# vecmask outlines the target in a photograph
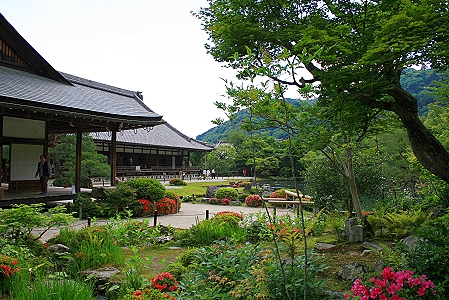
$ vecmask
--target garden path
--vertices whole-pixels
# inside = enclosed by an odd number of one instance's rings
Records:
[[[265,211],[265,208],[261,208],[242,206],[229,206],[205,204],[182,203],[181,210],[175,214],[157,216],[157,224],[174,227],[174,228],[187,229],[198,222],[206,219],[206,210],[209,214],[209,217],[213,217],[217,213],[223,211],[231,211],[246,214],[255,213],[259,211]],[[43,234],[40,240],[45,243],[49,239],[59,234],[60,228],[52,228]],[[78,220],[68,227],[78,229],[88,225],[87,220]],[[286,214],[294,215],[293,209],[286,209],[278,208],[276,214],[278,216]],[[95,220],[94,224],[98,225],[105,224],[110,220]],[[31,232],[38,237],[43,231],[43,229],[37,229]],[[152,226],[154,223],[154,217],[148,217],[149,221]],[[273,212],[273,208],[267,208],[271,215]]]

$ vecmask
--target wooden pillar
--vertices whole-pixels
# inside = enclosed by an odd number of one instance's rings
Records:
[[[75,192],[78,193],[80,192],[81,184],[81,162],[82,156],[81,158],[82,148],[82,129],[81,127],[77,127],[76,138],[76,152],[75,173]]]
[[[3,115],[0,115],[0,161],[0,186],[2,185],[3,179],[2,180],[3,172]]]
[[[116,139],[117,135],[117,131],[115,130],[116,129],[112,130],[111,142],[109,152],[111,172],[111,186],[115,186],[117,185],[116,176],[116,171],[117,155],[116,148],[117,144]]]

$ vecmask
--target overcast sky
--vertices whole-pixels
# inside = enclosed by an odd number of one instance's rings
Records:
[[[215,107],[214,101],[224,101],[225,87],[221,78],[235,80],[235,72],[222,67],[207,54],[204,45],[207,41],[207,35],[201,28],[200,21],[193,17],[190,12],[198,12],[200,7],[207,6],[207,0],[5,0],[1,0],[1,13],[30,44],[38,52],[57,70],[91,80],[134,91],[142,91],[145,104],[158,114],[163,115],[165,120],[183,133],[193,138],[215,126],[210,121],[218,117],[225,118],[224,113]]]

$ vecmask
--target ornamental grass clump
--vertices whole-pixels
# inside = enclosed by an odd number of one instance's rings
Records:
[[[387,267],[383,269],[383,270],[380,278],[372,277],[370,281],[373,285],[370,287],[363,285],[360,279],[356,279],[352,288],[351,289],[351,294],[345,294],[345,299],[354,299],[367,300],[371,299],[388,300],[402,300],[425,299],[435,299],[436,295],[436,291],[434,288],[434,283],[426,278],[426,275],[416,276],[413,271],[409,270],[395,272],[393,268]]]

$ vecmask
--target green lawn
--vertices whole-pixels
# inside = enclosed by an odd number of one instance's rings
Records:
[[[190,181],[186,180],[187,186],[178,186],[174,187],[166,185],[167,190],[174,192],[176,195],[181,196],[193,195],[198,196],[204,196],[206,192],[208,186],[221,186],[228,187],[230,184],[230,182],[237,182],[237,180],[227,179],[220,182],[214,181],[207,181],[209,180],[201,181]]]

